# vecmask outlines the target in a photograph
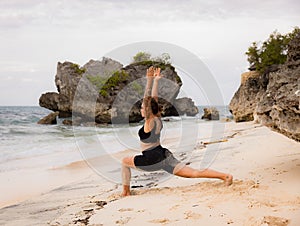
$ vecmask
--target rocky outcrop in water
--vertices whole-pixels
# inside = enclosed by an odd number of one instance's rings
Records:
[[[260,123],[276,130],[295,140],[300,141],[300,95],[299,97],[300,89],[300,32],[289,44],[288,49],[287,61],[282,65],[274,67],[272,68],[278,68],[274,71],[261,75],[257,72],[247,72],[242,75],[242,81],[238,90],[235,94],[230,103],[230,110],[232,113],[236,122],[255,120]]]
[[[43,124],[52,125],[57,124],[57,117],[59,114],[59,112],[53,112],[51,113],[40,120],[39,119],[38,124]]]
[[[55,81],[58,92],[49,92],[41,95],[39,102],[40,106],[44,107],[53,111],[59,111],[59,118],[67,118],[72,116],[72,122],[68,121],[69,124],[78,124],[95,122],[96,123],[120,123],[137,122],[142,119],[140,112],[140,106],[143,95],[146,82],[145,74],[147,69],[153,62],[147,61],[130,64],[125,67],[118,62],[104,57],[102,61],[90,61],[82,67],[71,62],[58,63],[57,68],[57,73],[55,77]],[[156,62],[157,66],[161,67],[161,73],[165,76],[160,80],[159,89],[159,102],[162,107],[162,116],[187,115],[193,116],[198,113],[198,109],[192,100],[187,98],[176,99],[181,87],[182,83],[173,66],[166,64]]]
[[[209,108],[205,108],[203,109],[204,113],[204,115],[200,118],[204,119],[211,120],[219,120],[219,112],[215,107],[211,107]]]
[[[174,111],[173,115],[181,115],[194,116],[198,113],[198,109],[199,108],[195,107],[194,101],[191,98],[183,97],[184,98],[179,98],[174,100]]]

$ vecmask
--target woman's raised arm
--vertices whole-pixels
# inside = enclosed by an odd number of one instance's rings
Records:
[[[158,102],[158,82],[162,77],[162,75],[160,73],[161,69],[159,68],[155,68],[154,71],[154,75],[153,73],[154,79],[152,90],[151,96]]]
[[[148,119],[150,118],[152,112],[151,107],[151,95],[152,85],[154,77],[154,69],[152,65],[151,67],[147,69],[146,75],[147,81],[144,94],[143,103],[143,107],[145,111],[145,118]]]

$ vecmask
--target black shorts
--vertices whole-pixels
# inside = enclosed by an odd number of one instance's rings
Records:
[[[148,150],[142,152],[142,155],[138,155],[134,157],[134,163],[136,167],[145,171],[151,171],[164,170],[171,174],[173,174],[173,172],[174,168],[180,163],[179,159],[178,161],[169,150],[159,145],[159,146],[156,147],[152,149]]]

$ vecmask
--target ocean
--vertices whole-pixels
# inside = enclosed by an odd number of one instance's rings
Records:
[[[48,173],[52,170],[63,167],[74,162],[85,160],[89,163],[89,159],[122,151],[128,149],[135,150],[139,154],[139,143],[137,132],[142,123],[136,123],[128,125],[110,125],[95,127],[71,126],[63,125],[61,118],[56,125],[41,125],[37,124],[38,120],[49,114],[52,111],[36,106],[0,106],[0,180],[1,188],[0,203],[9,203],[9,199],[16,196],[12,193],[10,198],[4,193],[10,192],[14,186],[16,193],[20,193],[16,187],[23,186],[23,191],[28,193],[28,197],[33,188],[28,185],[27,191],[25,183],[33,183],[37,180],[40,181],[40,186],[44,186],[42,190],[49,187],[53,188],[62,182],[49,184],[57,175]],[[222,137],[222,126],[224,123],[220,121],[206,121],[201,119],[204,106],[199,107],[200,113],[194,117],[172,117],[164,118],[164,127],[161,138],[163,146],[164,145],[179,156],[183,153],[191,152],[200,138],[204,140],[216,139]],[[120,180],[120,166],[119,162],[114,162],[111,170],[103,176],[115,182]],[[225,118],[231,116],[227,106],[219,106],[220,118]],[[95,165],[89,164],[91,168],[97,169],[98,172],[104,170]]]
[[[44,108],[36,106],[0,106],[0,172],[9,170],[16,164],[7,164],[16,161],[21,162],[20,159],[27,159],[32,157],[63,154],[66,158],[62,159],[60,158],[54,163],[49,162],[49,167],[56,165],[64,164],[77,160],[69,153],[80,148],[82,142],[92,144],[95,139],[104,142],[117,135],[119,142],[122,135],[122,129],[125,130],[128,126],[120,125],[96,127],[75,127],[63,125],[60,119],[56,125],[41,125],[37,124],[38,120],[52,112]],[[195,121],[203,123],[212,123],[208,121],[200,120],[204,106],[199,106],[199,114],[194,117],[170,117],[174,120],[167,120],[164,123],[169,130],[172,130],[172,127],[177,128],[180,126],[183,120]],[[232,117],[227,106],[219,106],[220,118]],[[119,145],[109,142],[111,152],[117,152],[123,149]],[[139,123],[129,125],[131,134],[135,133],[139,127]],[[138,148],[138,145],[128,145],[133,147]],[[28,167],[25,164],[21,167]],[[68,158],[67,152],[70,154]]]

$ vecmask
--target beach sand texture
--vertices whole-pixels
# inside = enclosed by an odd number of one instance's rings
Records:
[[[0,225],[123,225],[245,225],[300,225],[300,144],[280,134],[253,122],[239,123],[228,122],[226,126],[225,135],[228,141],[222,143],[220,151],[210,168],[230,173],[234,176],[233,185],[226,187],[221,180],[207,179],[193,179],[173,177],[149,187],[140,187],[132,189],[132,196],[124,198],[120,197],[122,187],[105,180],[98,175],[86,169],[88,166],[82,162],[77,162],[55,170],[59,172],[66,171],[70,173],[85,170],[87,174],[85,178],[71,183],[20,203],[0,209]],[[191,166],[196,168],[200,166],[202,153],[206,149],[202,147],[198,147],[193,152]],[[123,152],[115,156],[120,159],[129,152]]]

